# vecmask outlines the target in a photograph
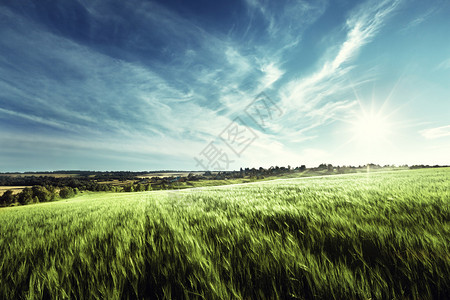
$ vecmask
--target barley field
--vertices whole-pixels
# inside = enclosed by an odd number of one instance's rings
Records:
[[[132,193],[86,193],[69,200],[0,209],[0,299],[340,299],[446,299],[450,293],[450,210],[450,168],[442,168],[267,181],[242,185],[181,190]]]

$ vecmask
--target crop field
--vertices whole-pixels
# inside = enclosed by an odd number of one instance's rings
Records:
[[[160,191],[133,193],[86,193],[69,200],[0,209],[0,299],[296,299],[446,299],[450,293],[450,210],[450,168],[414,170],[266,181],[248,184],[173,191]]]
[[[31,188],[31,186],[0,186],[0,195],[2,195],[5,191],[10,190],[14,193],[12,194],[17,194],[21,192],[24,188],[29,187]]]

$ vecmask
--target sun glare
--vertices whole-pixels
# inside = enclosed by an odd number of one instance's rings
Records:
[[[362,142],[365,144],[380,143],[381,141],[386,139],[390,132],[390,126],[388,120],[384,117],[379,114],[368,113],[364,113],[355,119],[357,120],[353,122],[355,137],[358,141]]]

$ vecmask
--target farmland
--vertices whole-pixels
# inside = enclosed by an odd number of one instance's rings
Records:
[[[1,195],[8,190],[10,190],[14,193],[12,194],[17,194],[21,192],[24,188],[28,187],[32,187],[30,186],[0,186],[0,195]]]
[[[450,224],[450,168],[412,170],[264,181],[248,184],[180,190],[125,193],[85,193],[69,200],[0,209],[0,299],[78,298],[83,299],[160,298],[225,299],[444,299],[450,291],[450,258],[449,254]]]

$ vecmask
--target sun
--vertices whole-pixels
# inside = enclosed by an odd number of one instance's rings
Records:
[[[411,121],[402,119],[402,113],[401,111],[405,104],[401,106],[393,105],[391,99],[395,93],[396,87],[401,77],[388,94],[378,95],[381,92],[373,86],[371,100],[367,90],[363,91],[365,95],[364,101],[359,95],[353,84],[351,84],[355,98],[354,102],[355,106],[350,109],[347,114],[343,115],[340,120],[342,125],[335,131],[339,135],[339,139],[343,141],[341,145],[334,150],[353,163],[373,163],[384,164],[393,162],[393,157],[400,155],[398,146],[400,141],[404,140],[403,132],[405,127],[410,125]]]
[[[380,113],[367,113],[363,111],[356,118],[352,123],[353,127],[354,134],[354,138],[360,142],[362,142],[367,145],[368,144],[377,144],[387,139],[391,131],[390,123],[388,119]]]
[[[347,145],[351,145],[351,151],[349,148],[353,160],[359,163],[380,163],[389,161],[390,153],[394,144],[392,141],[394,135],[393,124],[390,120],[391,113],[385,113],[382,109],[376,110],[366,110],[361,106],[360,111],[354,111],[351,117],[345,121],[347,124],[345,131],[349,134],[349,139],[341,146],[342,148]]]

